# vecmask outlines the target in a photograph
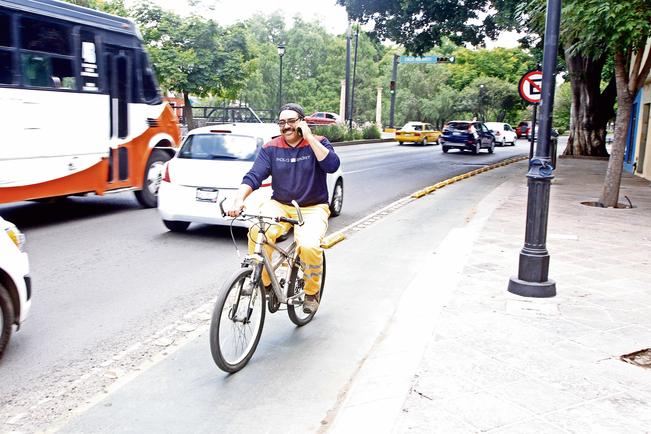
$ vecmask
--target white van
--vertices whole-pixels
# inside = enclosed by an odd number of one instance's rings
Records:
[[[25,243],[25,237],[16,226],[0,217],[0,359],[8,343],[14,327],[18,330],[27,317],[31,304],[31,282],[29,274],[28,254],[24,251]]]

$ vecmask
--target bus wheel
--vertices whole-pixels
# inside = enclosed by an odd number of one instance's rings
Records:
[[[146,208],[157,207],[157,197],[158,191],[163,175],[164,163],[170,159],[170,156],[162,150],[154,149],[149,158],[146,165],[143,185],[141,190],[135,192],[136,198],[141,205]]]

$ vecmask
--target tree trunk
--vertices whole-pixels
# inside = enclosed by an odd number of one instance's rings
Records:
[[[185,120],[188,131],[189,131],[195,128],[195,123],[193,117],[192,109],[190,100],[188,92],[183,92],[184,103],[183,112],[183,116]]]
[[[617,92],[618,109],[615,124],[615,135],[613,144],[601,195],[599,201],[604,207],[616,207],[618,202],[626,143],[629,124],[634,99],[634,95],[629,90],[628,64],[630,57],[622,53],[616,53],[615,58],[615,72]]]
[[[604,91],[600,91],[601,76],[606,58],[606,54],[598,59],[585,58],[579,55],[567,55],[566,59],[572,91],[572,119],[570,133],[564,155],[591,156],[609,156],[606,147],[606,129],[608,121],[614,116],[614,104],[616,95],[614,77]]]

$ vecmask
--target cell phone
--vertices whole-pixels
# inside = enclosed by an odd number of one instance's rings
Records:
[[[303,135],[302,131],[300,127],[298,127],[297,130],[298,135],[301,137],[303,137]]]

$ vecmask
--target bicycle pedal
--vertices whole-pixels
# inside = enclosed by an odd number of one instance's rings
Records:
[[[300,298],[301,294],[298,294],[288,298],[286,302],[287,305],[298,306],[302,306],[303,304],[303,299]]]

